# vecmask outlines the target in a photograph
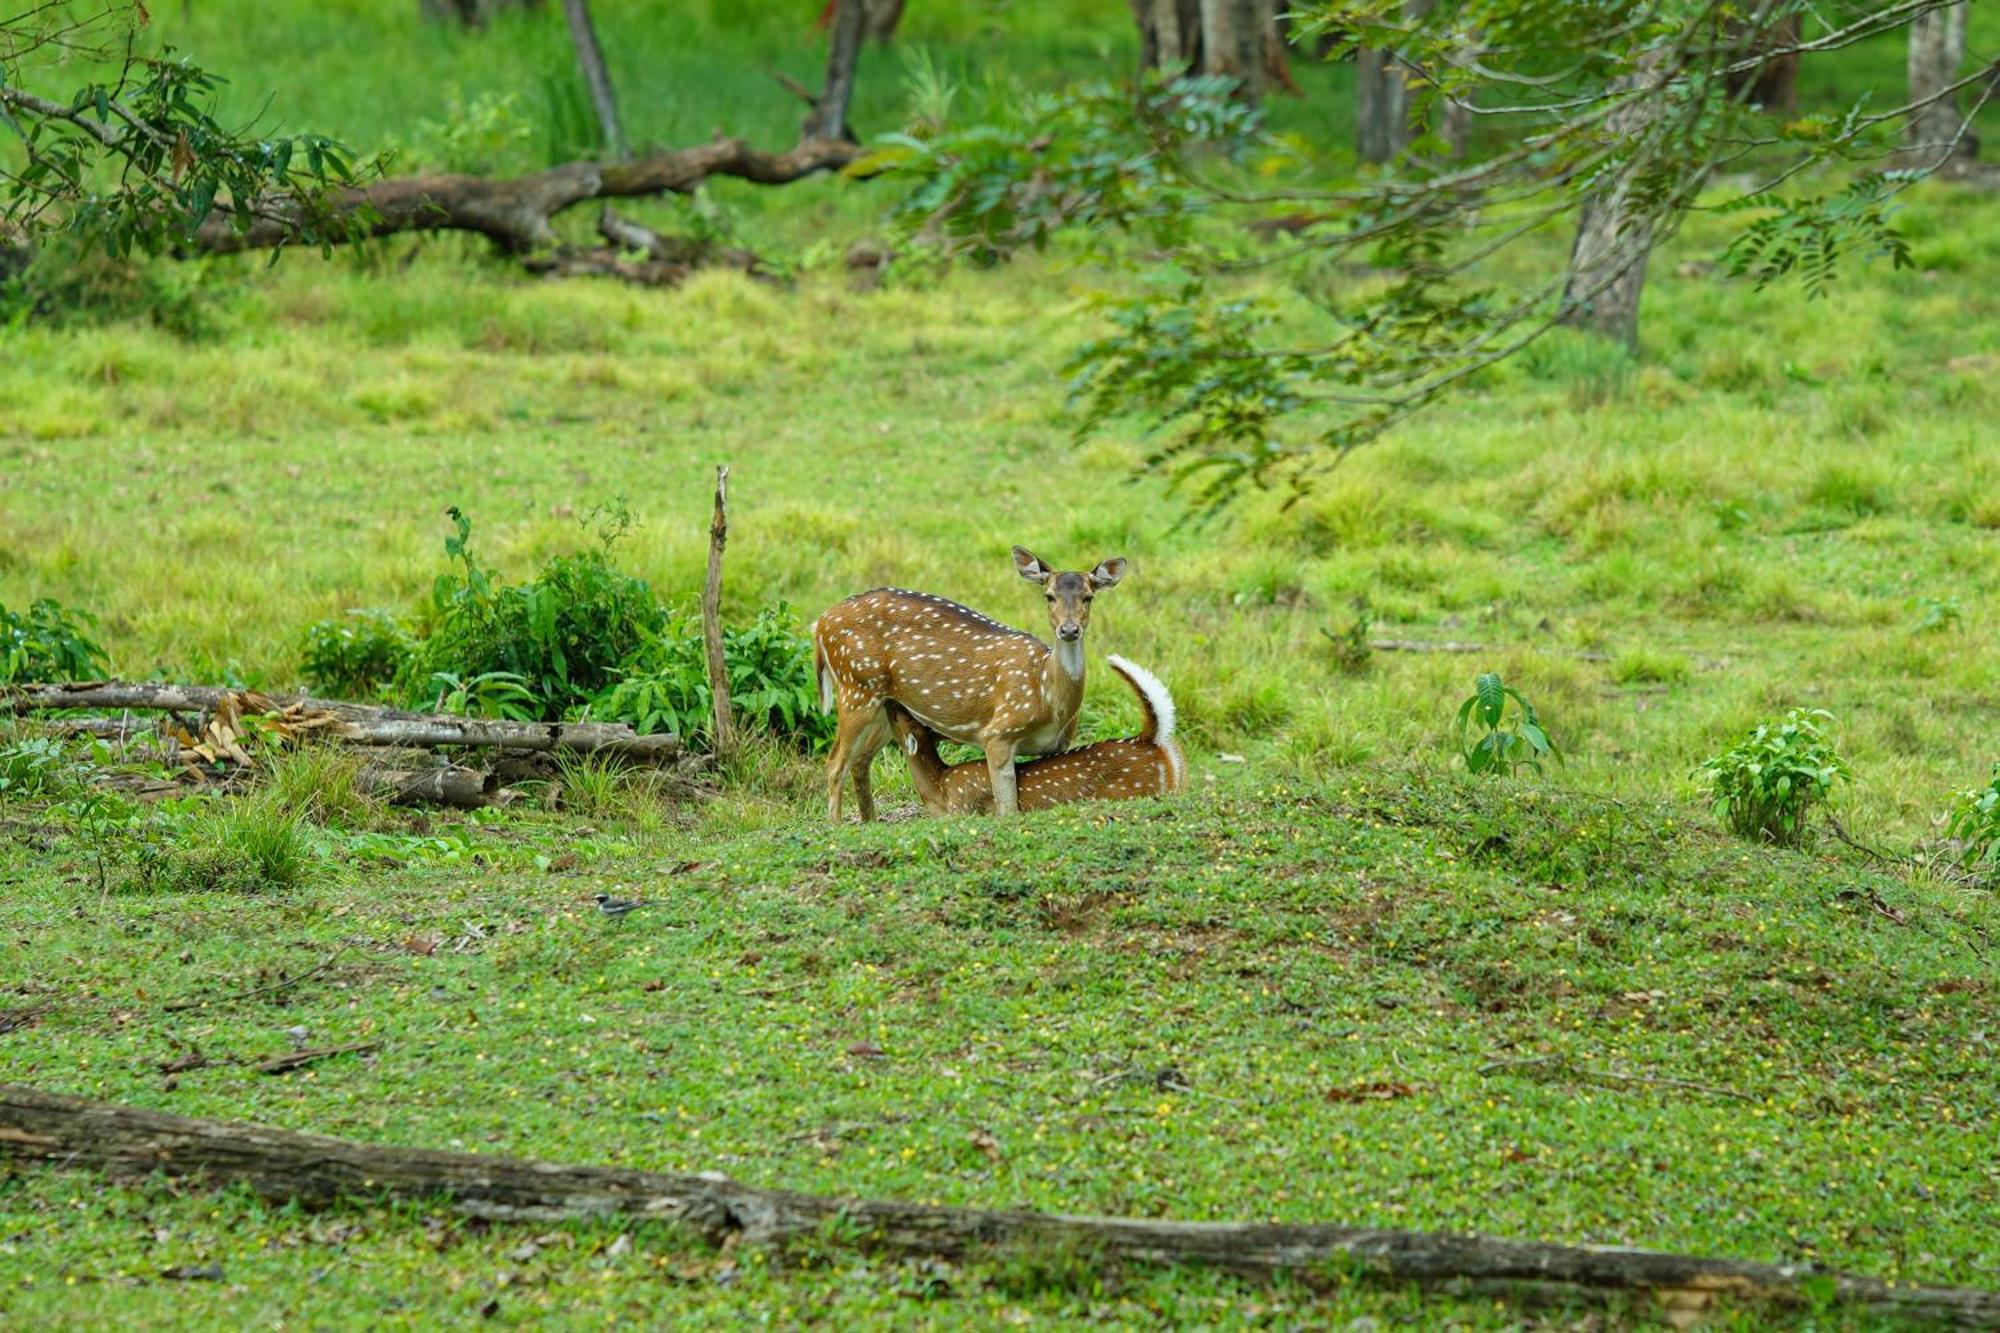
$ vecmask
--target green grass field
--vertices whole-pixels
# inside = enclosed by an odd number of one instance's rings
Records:
[[[892,824],[829,829],[812,758],[760,744],[698,790],[581,781],[567,812],[531,800],[478,819],[299,806],[327,774],[308,770],[220,820],[299,822],[301,883],[255,894],[131,887],[135,834],[111,834],[103,886],[90,833],[47,801],[0,798],[0,1081],[378,1141],[680,1170],[839,1194],[1155,1216],[1321,1220],[1804,1259],[1879,1276],[2000,1288],[1996,895],[1949,874],[1885,868],[1825,836],[1800,853],[1740,843],[1697,798],[1689,770],[1761,720],[1820,706],[1857,776],[1833,807],[1856,840],[1898,852],[1932,845],[1941,813],[2000,756],[2000,199],[1936,184],[1904,199],[1915,269],[1850,264],[1825,302],[1729,282],[1711,269],[1729,219],[1697,218],[1651,266],[1639,358],[1555,336],[1333,471],[1300,506],[1255,497],[1219,522],[1190,526],[1156,482],[1132,480],[1145,422],[1075,441],[1059,368],[1111,278],[1055,257],[862,290],[838,262],[887,204],[870,186],[830,181],[712,197],[752,244],[799,266],[790,286],[706,273],[673,292],[529,279],[456,240],[155,269],[150,292],[168,314],[0,328],[0,606],[47,596],[95,612],[120,675],[296,686],[302,627],[351,607],[412,608],[444,569],[445,507],[469,511],[483,557],[514,578],[590,540],[578,518],[621,497],[641,519],[618,559],[677,602],[699,587],[714,463],[733,465],[726,618],[784,600],[802,624],[835,599],[882,582],[925,588],[1039,629],[1010,542],[1071,568],[1122,553],[1133,569],[1095,608],[1084,732],[1119,735],[1136,716],[1103,652],[1158,671],[1180,702],[1191,790],[1162,804],[1067,810],[1013,824],[919,820],[899,760],[877,761]],[[279,1211],[245,1197],[37,1172],[0,1175],[0,1322],[12,1327],[383,1326],[495,1321],[933,1325],[1026,1321],[1245,1326],[1647,1324],[1654,1306],[1353,1284],[1255,1286],[1196,1272],[1090,1274],[1075,1256],[994,1256],[958,1267],[825,1252],[720,1252],[663,1230],[474,1228],[420,1207]],[[516,88],[532,121],[561,25],[509,21],[471,40],[422,32],[386,1],[263,26],[220,4],[160,17],[166,36],[232,73],[245,108],[287,88],[282,125],[413,144],[452,94]],[[721,126],[783,143],[796,120],[764,64],[813,82],[818,35],[715,4],[696,43],[605,18],[638,138],[683,143]],[[1130,58],[1121,5],[912,9],[910,37],[969,79],[998,39],[1050,83]],[[1457,774],[1451,716],[1487,668],[1531,698],[1568,759],[1542,779],[1476,783]],[[229,1061],[281,1053],[289,1027],[381,1049],[275,1079]],[[1333,649],[1365,598],[1377,637],[1482,644],[1475,654],[1379,653],[1355,671]],[[1280,123],[1345,136],[1341,71],[1315,71]],[[902,56],[869,52],[857,123],[894,123]],[[596,889],[651,897],[654,911],[607,925],[590,905]],[[332,958],[327,970],[273,998],[229,998]],[[163,1268],[212,1263],[222,1282],[161,1281]],[[538,166],[544,145],[513,139],[501,163]],[[1842,1314],[1789,1313],[1811,1327],[1861,1326]],[[217,1063],[162,1075],[192,1045]],[[1897,64],[1864,50],[1840,78]]]

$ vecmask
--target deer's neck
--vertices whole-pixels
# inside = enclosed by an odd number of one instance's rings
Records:
[[[1043,674],[1043,697],[1053,717],[1073,716],[1082,696],[1085,670],[1083,643],[1081,637],[1072,643],[1058,639],[1045,664]]]

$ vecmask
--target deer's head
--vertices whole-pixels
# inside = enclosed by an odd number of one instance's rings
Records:
[[[1088,573],[1053,570],[1024,547],[1014,546],[1013,556],[1017,571],[1021,577],[1042,587],[1047,605],[1051,628],[1060,643],[1078,643],[1089,622],[1091,603],[1096,592],[1116,585],[1123,577],[1127,564],[1123,557],[1115,557],[1101,562]]]

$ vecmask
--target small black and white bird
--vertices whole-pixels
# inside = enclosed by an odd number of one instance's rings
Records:
[[[600,913],[609,918],[620,919],[636,910],[649,905],[641,901],[616,898],[606,893],[600,892],[594,895]]]

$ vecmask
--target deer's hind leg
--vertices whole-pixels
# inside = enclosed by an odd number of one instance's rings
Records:
[[[874,822],[876,813],[872,791],[872,763],[877,753],[892,740],[892,729],[885,709],[878,707],[872,720],[857,739],[853,748],[852,771],[859,815],[862,822]]]
[[[828,818],[835,826],[842,822],[842,792],[849,775],[853,774],[858,804],[863,821],[871,820],[874,813],[868,771],[874,755],[886,741],[890,730],[887,715],[880,698],[859,699],[845,694],[839,700],[837,728],[827,765]]]

